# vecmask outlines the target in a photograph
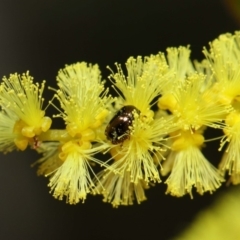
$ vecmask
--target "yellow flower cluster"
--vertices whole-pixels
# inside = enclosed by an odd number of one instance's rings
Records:
[[[45,116],[45,112],[42,108],[43,99],[42,95],[44,88],[45,82],[41,83],[41,87],[38,83],[34,84],[33,79],[28,72],[21,76],[17,74],[11,74],[9,78],[4,77],[2,82],[0,86],[0,96],[1,118],[0,120],[2,124],[0,126],[1,132],[0,143],[2,147],[0,151],[7,151],[14,148],[14,144],[19,150],[24,150],[27,148],[28,144],[33,145],[36,143],[37,136],[43,132],[48,131],[50,127],[52,122],[51,118]]]
[[[52,119],[46,116],[43,107],[43,93],[45,81],[40,84],[34,82],[28,72],[22,75],[13,74],[8,78],[4,77],[0,87],[0,151],[6,153],[15,149],[24,150],[29,146],[43,155],[36,163],[38,167],[38,174],[49,177],[50,192],[61,201],[64,197],[68,203],[75,204],[86,199],[88,193],[95,194],[102,194],[105,202],[110,202],[114,207],[133,204],[135,198],[138,204],[146,199],[145,189],[161,181],[161,176],[166,177],[167,193],[179,197],[189,193],[192,199],[194,187],[199,194],[215,191],[225,180],[225,175],[229,175],[229,181],[234,184],[240,183],[240,156],[239,152],[240,140],[240,31],[233,34],[223,34],[210,43],[210,49],[204,48],[205,59],[200,62],[190,60],[190,47],[167,48],[166,52],[144,57],[128,58],[125,70],[120,64],[116,64],[116,71],[108,67],[111,72],[109,78],[117,97],[112,97],[102,81],[98,66],[82,62],[70,65],[59,71],[57,78],[58,89],[54,90],[54,97],[59,103],[58,107],[52,100],[48,106],[52,106],[59,112],[52,117],[61,117],[65,123],[65,129],[51,129]],[[206,143],[204,132],[207,127],[222,130],[219,150],[225,149],[218,169],[209,162],[200,150]],[[99,167],[103,167],[102,171],[95,173]]]

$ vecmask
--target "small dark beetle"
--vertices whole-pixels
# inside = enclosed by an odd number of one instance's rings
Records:
[[[125,140],[130,138],[130,128],[128,127],[132,126],[132,123],[134,119],[133,111],[135,110],[140,115],[140,111],[135,107],[131,105],[127,105],[127,106],[122,107],[111,120],[107,126],[105,132],[105,134],[108,140],[109,140],[114,144],[116,144],[123,143]]]

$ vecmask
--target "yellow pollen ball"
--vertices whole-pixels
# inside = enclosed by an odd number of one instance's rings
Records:
[[[58,155],[59,158],[63,161],[66,159],[67,155],[66,153],[62,152],[61,151]]]
[[[13,129],[13,133],[17,134],[21,134],[22,128],[26,126],[26,124],[21,120],[20,120],[16,121],[16,122]]]
[[[82,141],[81,143],[81,147],[80,145],[81,149],[85,150],[90,149],[92,148],[92,144],[88,141]]]
[[[63,145],[61,148],[62,152],[67,153],[72,152],[76,150],[76,143],[73,142],[73,141],[69,141],[64,144]]]
[[[167,109],[171,111],[172,111],[176,108],[177,104],[177,102],[175,98],[172,94],[165,94],[167,95],[163,95],[159,100],[158,103],[158,107],[163,110],[167,110]]]
[[[45,132],[50,128],[52,123],[52,119],[49,117],[44,117],[42,118],[41,127],[42,131]]]
[[[90,141],[95,139],[95,132],[91,129],[89,128],[87,129],[82,132],[81,133],[83,142],[84,141],[89,141],[90,139]]]
[[[14,142],[18,149],[21,149],[19,150],[23,151],[27,148],[28,144],[28,139],[26,138],[18,138],[14,140]]]
[[[85,141],[80,140],[76,141],[69,141],[64,144],[63,145],[61,148],[61,152],[59,154],[59,158],[64,161],[67,157],[69,153],[70,154],[76,152],[82,152],[80,151],[90,149],[92,148],[92,145],[89,141]]]
[[[35,127],[31,126],[26,126],[22,128],[21,132],[23,136],[31,138],[35,136]]]
[[[227,125],[232,126],[236,125],[235,124],[240,122],[240,114],[237,112],[233,112],[231,113],[227,116],[225,121]]]
[[[78,130],[78,129],[77,125],[73,124],[68,124],[66,127],[66,129],[68,133],[71,137],[73,137],[77,134]]]
[[[203,135],[195,133],[194,134],[188,133],[189,134],[184,134],[179,137],[178,139],[173,142],[172,146],[172,150],[175,151],[180,151],[189,147],[190,146],[195,146],[199,147],[204,143],[204,139]]]

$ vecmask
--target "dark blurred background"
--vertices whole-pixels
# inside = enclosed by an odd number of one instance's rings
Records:
[[[221,33],[232,32],[238,29],[237,13],[230,11],[235,1],[227,1],[228,5],[220,0],[144,0],[103,0],[67,0],[24,0],[20,1],[8,0],[1,0],[0,5],[0,76],[16,72],[22,73],[30,69],[30,74],[34,76],[36,81],[47,80],[48,85],[55,86],[55,80],[58,70],[68,64],[83,61],[99,64],[102,71],[103,78],[107,78],[109,72],[106,68],[107,65],[114,66],[114,62],[124,63],[129,56],[156,54],[159,50],[164,52],[167,47],[191,44],[192,58],[199,60],[203,59],[202,48]],[[188,195],[182,198],[175,198],[165,194],[166,184],[160,184],[146,191],[148,200],[139,205],[114,209],[108,204],[102,202],[102,198],[89,196],[86,203],[73,206],[68,205],[63,201],[55,200],[50,194],[47,186],[48,180],[42,177],[36,177],[36,170],[29,167],[39,156],[30,150],[26,152],[14,153],[6,155],[0,154],[0,239],[112,239],[170,239],[189,227],[197,213],[210,206],[222,193],[230,190],[225,185],[213,195],[207,194],[200,196],[194,192],[195,197],[192,201]],[[209,143],[203,153],[216,165],[220,158],[218,151],[218,143]],[[48,99],[52,91],[45,95]],[[210,136],[212,132],[206,132]]]

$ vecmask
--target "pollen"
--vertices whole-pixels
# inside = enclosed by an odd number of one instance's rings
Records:
[[[57,77],[58,85],[60,89],[57,92],[56,96],[60,103],[62,110],[58,116],[64,119],[68,133],[73,137],[77,137],[83,135],[83,137],[90,138],[89,140],[94,140],[93,138],[95,135],[94,131],[102,125],[109,112],[107,109],[107,107],[113,100],[111,96],[107,96],[107,91],[109,90],[104,90],[103,82],[101,82],[101,77],[99,69],[97,65],[88,65],[84,62],[79,63],[66,66],[64,69],[60,70]]]
[[[228,172],[229,175],[233,175],[235,177],[231,177],[231,179],[237,179],[238,174],[240,177],[240,155],[238,150],[240,142],[240,113],[238,112],[231,112],[226,118],[226,122],[227,126],[224,129],[225,136],[222,138],[220,148],[221,150],[227,142],[227,146],[224,153],[221,161],[219,165],[219,168],[223,173]]]
[[[159,108],[163,110],[170,110],[172,113],[177,107],[177,101],[173,95],[174,94],[167,93],[169,94],[166,94],[159,98],[158,105]]]
[[[180,197],[188,193],[193,199],[192,188],[195,187],[197,191],[201,195],[208,191],[211,193],[221,186],[221,184],[224,180],[221,175],[215,167],[211,165],[203,155],[198,147],[194,146],[189,146],[189,147],[181,151],[172,152],[168,157],[169,161],[173,161],[172,171],[166,182],[168,186],[166,193],[169,193],[174,196]]]
[[[17,121],[18,117],[12,112],[8,110],[9,111],[1,111],[0,109],[0,133],[1,131],[0,138],[0,151],[5,153],[13,151],[16,147],[15,142],[14,144],[15,139],[19,137],[19,132],[15,132],[14,130],[15,122]],[[23,149],[23,147],[20,148]]]
[[[25,137],[20,137],[22,138],[15,138],[14,141],[15,145],[16,143],[17,148],[21,150],[22,151],[23,151],[27,148],[29,141],[29,139]]]
[[[127,60],[126,65],[128,76],[126,77],[123,72],[121,65],[116,64],[117,69],[117,73],[113,73],[110,75],[110,79],[114,85],[115,90],[119,93],[119,97],[122,98],[122,94],[124,97],[124,105],[131,105],[136,107],[144,115],[149,115],[149,111],[153,101],[156,97],[160,95],[162,87],[160,80],[161,80],[161,75],[160,68],[155,68],[157,64],[161,65],[161,62],[153,60],[154,56],[144,58],[140,57],[135,58],[131,57]],[[163,63],[163,70],[166,67]]]
[[[175,138],[171,147],[172,150],[174,151],[178,151],[186,149],[190,146],[194,146],[198,147],[202,146],[204,142],[204,136],[198,133],[192,133],[189,131],[183,131],[178,134],[175,135],[179,135],[179,136]]]
[[[229,33],[220,35],[219,37],[210,43],[210,50],[204,49],[204,53],[206,56],[213,74],[218,89],[218,93],[223,102],[230,104],[235,99],[239,96],[240,92],[240,86],[239,82],[240,72],[239,66],[240,56],[239,50],[240,42],[240,32],[236,31],[234,35]]]
[[[13,131],[17,134],[21,134],[22,136],[18,136],[15,142],[18,148],[22,150],[26,148],[26,141],[31,138],[44,132],[48,131],[51,125],[52,121],[49,117],[44,116],[46,111],[42,110],[42,105],[44,100],[42,96],[45,84],[44,80],[41,85],[33,82],[33,77],[30,76],[28,72],[25,74],[20,75],[16,74],[12,74],[9,78],[4,77],[0,89],[0,101],[2,108],[9,112],[14,112],[14,113],[18,119],[15,122]]]

